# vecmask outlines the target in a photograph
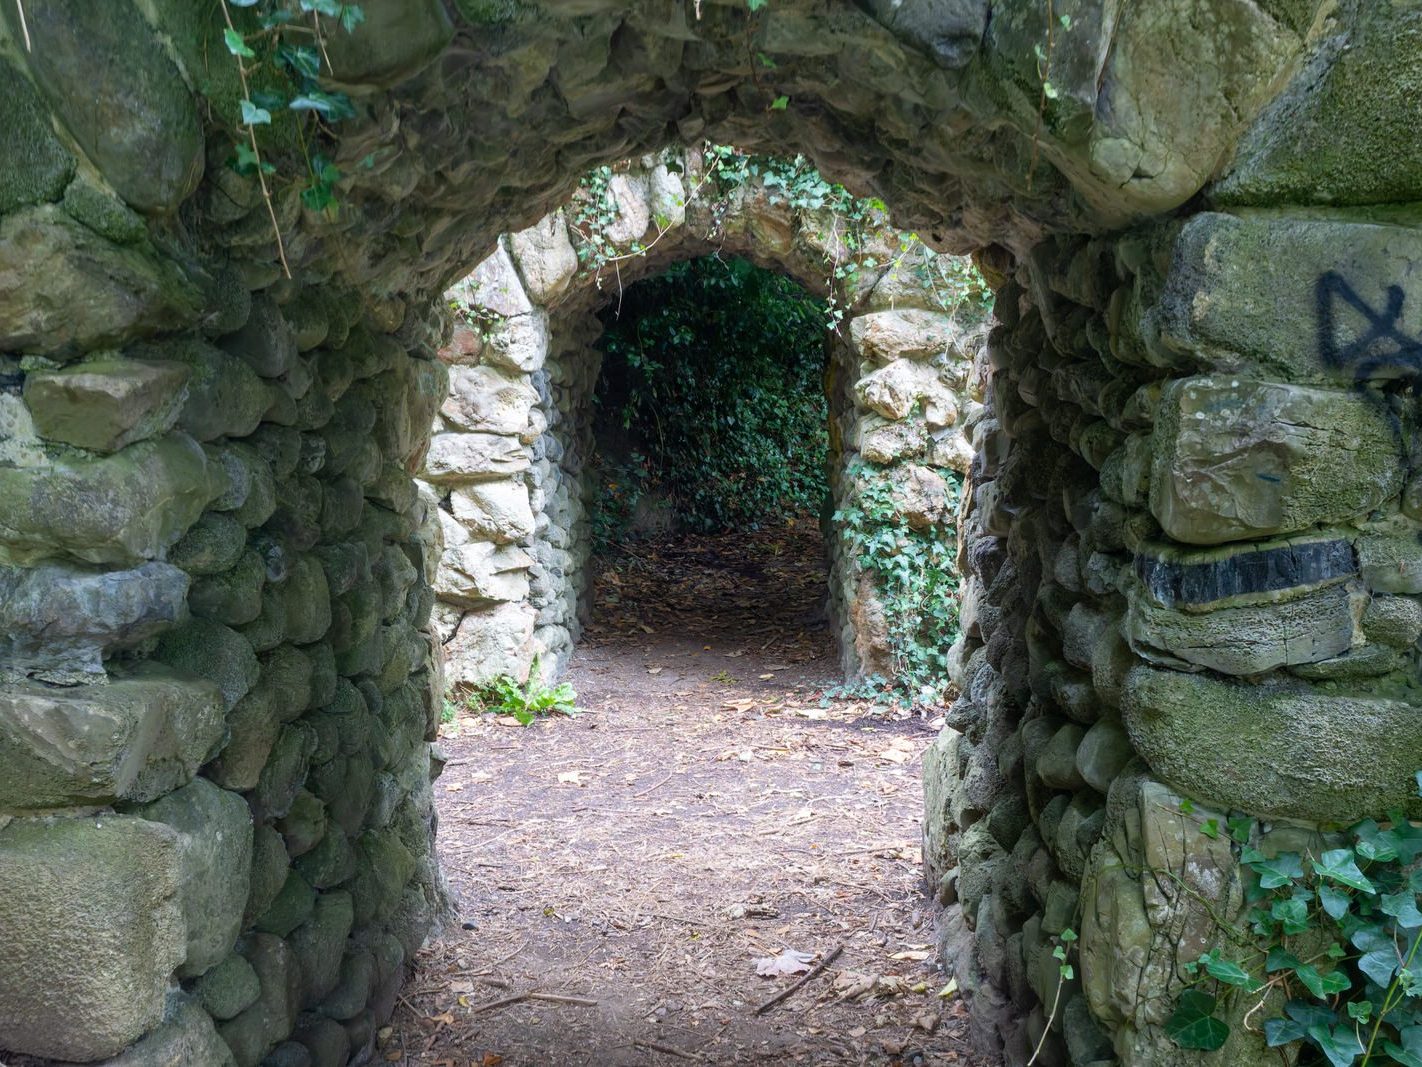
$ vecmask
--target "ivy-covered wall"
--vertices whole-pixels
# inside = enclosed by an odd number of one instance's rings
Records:
[[[526,678],[534,657],[551,673],[562,669],[578,635],[593,539],[587,511],[597,488],[591,481],[593,398],[601,363],[599,310],[637,280],[697,254],[742,255],[788,273],[828,299],[831,483],[835,513],[847,508],[860,519],[855,540],[841,517],[831,524],[831,604],[849,677],[925,678],[948,644],[925,632],[926,604],[885,600],[899,586],[866,568],[861,556],[904,556],[897,541],[935,530],[946,583],[951,583],[953,472],[966,469],[970,449],[959,427],[959,410],[986,298],[970,266],[889,227],[882,210],[829,184],[802,161],[773,161],[710,146],[668,152],[592,174],[570,205],[512,236],[449,296],[462,320],[442,357],[451,362],[451,386],[422,475],[441,527],[436,614],[452,684],[480,685],[502,675]],[[860,507],[859,494],[871,485],[896,486],[874,507]],[[950,596],[931,607],[954,606]]]

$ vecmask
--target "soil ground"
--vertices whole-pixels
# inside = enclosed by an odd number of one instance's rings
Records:
[[[933,955],[933,921],[919,870],[920,758],[937,725],[852,700],[821,700],[839,680],[838,658],[823,616],[825,581],[818,535],[803,529],[633,544],[598,569],[594,618],[568,672],[582,715],[541,719],[530,727],[462,710],[445,729],[448,764],[438,781],[439,849],[459,914],[444,937],[423,950],[380,1048],[386,1062],[447,1067],[535,1067],[709,1064],[973,1064],[963,1010]],[[758,1009],[836,951],[832,961],[783,1002]],[[757,975],[776,960],[789,974]]]

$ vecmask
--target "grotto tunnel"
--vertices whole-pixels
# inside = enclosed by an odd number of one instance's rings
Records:
[[[985,342],[962,344],[959,319],[915,295],[892,255],[837,284],[843,313],[842,448],[879,452],[902,499],[923,489],[912,468],[959,473],[957,629],[942,658],[957,694],[923,763],[923,867],[939,908],[937,942],[982,1055],[1015,1064],[1275,1063],[1266,1032],[1304,1057],[1416,1056],[1382,999],[1410,965],[1399,951],[1422,755],[1422,448],[1417,431],[1422,140],[1415,127],[1422,12],[1353,0],[1142,0],[1136,3],[877,0],[366,0],[365,4],[158,0],[0,0],[0,997],[0,1056],[49,1063],[341,1064],[367,1062],[417,951],[448,913],[436,851],[432,754],[451,663],[502,671],[571,651],[580,592],[555,574],[576,545],[552,538],[562,477],[540,440],[557,434],[550,367],[596,340],[610,286],[713,251],[742,255],[813,285],[851,262],[843,232],[802,225],[807,186],[753,183],[731,197],[766,201],[715,219],[695,216],[704,145],[806,161],[936,252],[973,255],[994,296]],[[1319,967],[1290,948],[1357,920],[1379,933]],[[483,318],[455,324],[444,293],[471,272]],[[489,475],[442,491],[441,463],[480,463]],[[968,359],[956,378],[933,365],[954,344]],[[435,595],[452,581],[474,591],[461,607]]]

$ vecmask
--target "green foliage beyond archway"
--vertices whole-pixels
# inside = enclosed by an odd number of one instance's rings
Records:
[[[819,510],[827,496],[827,410],[822,381],[826,346],[826,306],[788,279],[739,259],[706,258],[679,263],[663,274],[628,288],[620,302],[603,313],[605,362],[596,393],[600,463],[594,520],[596,538],[604,544],[643,524],[649,511],[661,508],[678,528],[700,531],[752,528]]]

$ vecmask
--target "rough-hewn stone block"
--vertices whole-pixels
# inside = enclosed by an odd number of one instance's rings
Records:
[[[178,896],[182,878],[178,834],[169,827],[128,816],[108,815],[94,818],[62,820],[20,820],[0,829],[0,937],[6,963],[0,969],[0,1038],[8,1050],[64,1060],[89,1061],[116,1054],[161,1021],[170,977],[185,955],[186,933]]]
[[[1189,378],[1173,382],[1165,389],[1154,434],[1150,500],[1151,510],[1169,537],[1191,544],[1211,544],[1270,536],[1361,516],[1401,490],[1404,470],[1401,460],[1402,443],[1389,413],[1371,400],[1351,392],[1251,381],[1218,376]]]
[[[1163,780],[1189,796],[1208,797],[1213,804],[1261,815],[1346,823],[1397,808],[1418,812],[1415,777],[1418,752],[1422,752],[1422,718],[1412,702],[1309,687],[1303,683],[1258,686],[1221,681],[1204,676],[1137,667],[1128,674],[1122,705],[1123,720],[1137,750]]]
[[[136,673],[101,684],[56,688],[33,683],[15,683],[0,691],[0,810],[40,810],[78,804],[104,804],[116,799],[148,801],[189,781],[223,734],[221,697],[213,683],[147,666]]]

